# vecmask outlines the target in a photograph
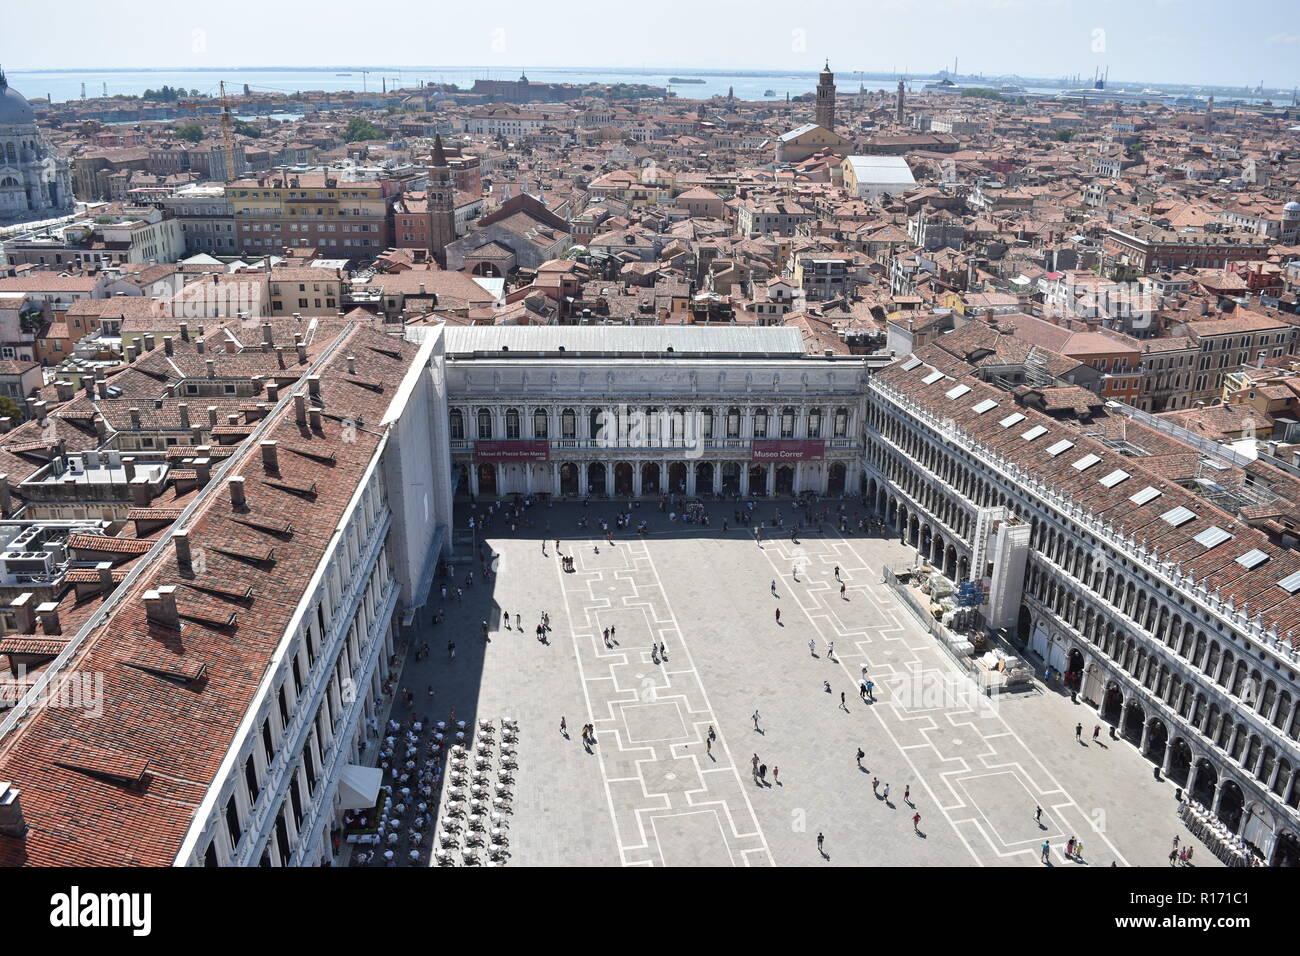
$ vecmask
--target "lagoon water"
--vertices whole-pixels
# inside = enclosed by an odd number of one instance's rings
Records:
[[[482,67],[387,67],[377,69],[342,66],[322,68],[192,70],[92,71],[9,71],[9,82],[29,98],[49,96],[56,102],[80,98],[83,82],[87,97],[107,95],[141,95],[146,89],[170,86],[216,95],[219,81],[225,81],[228,89],[238,94],[246,83],[256,92],[379,90],[386,79],[389,87],[412,88],[423,82],[456,84],[460,89],[471,89],[475,79],[517,79],[521,68]],[[697,78],[706,82],[675,85],[671,88],[682,98],[702,98],[726,94],[731,87],[740,100],[779,100],[812,92],[817,84],[817,72],[733,71],[693,71],[684,69],[526,68],[521,69],[532,81],[558,83],[643,84],[668,87],[670,77]],[[856,92],[860,85],[869,90],[894,90],[897,80],[860,80],[857,73],[845,72],[835,75],[840,94]],[[908,83],[918,91],[929,81],[918,78]],[[1049,88],[1027,87],[1032,92],[1055,92]],[[996,87],[999,81],[990,80],[988,85]],[[776,96],[763,95],[770,88]]]

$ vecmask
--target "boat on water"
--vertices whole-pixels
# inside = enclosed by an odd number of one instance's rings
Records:
[[[937,82],[927,84],[923,87],[923,91],[953,91],[957,89],[957,85],[946,77]]]
[[[998,92],[1003,93],[1024,93],[1028,91],[1024,87],[1013,84],[1003,84],[998,87]]]
[[[354,75],[351,73],[336,73],[336,77],[350,77]]]
[[[707,81],[701,78],[691,78],[675,77],[669,77],[669,83],[678,84],[703,84]]]

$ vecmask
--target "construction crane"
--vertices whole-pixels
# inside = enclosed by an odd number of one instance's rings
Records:
[[[226,177],[226,182],[231,182],[235,180],[236,174],[234,151],[233,124],[231,111],[232,101],[226,94],[224,81],[220,81],[219,86],[219,96],[216,102],[222,107],[221,121]],[[212,101],[193,100],[181,102],[181,106],[188,109],[197,109],[212,105]]]

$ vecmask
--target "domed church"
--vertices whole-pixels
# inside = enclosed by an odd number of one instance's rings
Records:
[[[50,148],[38,130],[33,111],[25,97],[8,85],[5,75],[0,69],[0,225],[55,218],[73,212],[74,200],[68,161]]]

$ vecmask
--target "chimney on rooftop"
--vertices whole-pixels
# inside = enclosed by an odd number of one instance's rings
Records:
[[[135,508],[146,508],[150,505],[152,498],[148,477],[142,475],[138,475],[129,482],[132,503]]]
[[[268,352],[273,345],[273,337],[272,324],[265,321],[262,325],[262,338],[264,350]]]
[[[135,462],[136,460],[134,456],[127,456],[120,459],[125,478],[129,482],[136,477]]]
[[[235,476],[230,479],[229,483],[229,487],[232,509],[237,510],[244,510],[246,505],[245,480],[243,476]]]
[[[0,474],[0,518],[6,518],[10,516],[12,507],[12,499],[7,474]]]
[[[182,341],[189,342],[190,340],[188,323],[182,320],[179,324],[179,330]]]
[[[88,398],[94,399],[94,389],[95,377],[92,375],[81,375],[80,380],[81,386],[85,391]]]
[[[108,399],[108,387],[107,380],[101,376],[96,379],[96,385],[100,400],[101,399]]]
[[[57,602],[46,602],[41,604],[35,609],[43,632],[48,636],[60,636],[62,632]]]
[[[264,469],[268,474],[278,474],[279,470],[278,461],[278,442],[271,440],[266,441],[262,441],[260,445]]]
[[[322,430],[322,416],[320,408],[312,408],[310,412],[310,426],[312,430],[318,432]]]
[[[348,373],[354,375],[356,374],[355,369],[355,355],[347,355],[347,363]]]
[[[179,403],[177,407],[179,415],[180,423],[182,429],[189,430],[191,426],[190,420],[189,407],[188,403]]]
[[[206,343],[204,337],[199,337],[195,342],[196,352],[201,355],[206,353]]]
[[[9,416],[2,416],[0,419],[0,435],[10,431],[12,427],[12,418]]]
[[[278,403],[279,399],[279,384],[273,381],[268,381],[266,390],[268,398],[272,404]]]
[[[296,344],[298,364],[303,365],[307,364],[306,348],[300,337]]]
[[[215,378],[215,360],[211,358],[205,359],[206,376],[210,379]]]
[[[8,781],[0,782],[0,834],[18,838],[24,837],[28,828],[25,822],[20,801],[20,790]]]
[[[191,548],[188,529],[175,531],[172,537],[174,544],[177,561],[179,566],[186,569],[190,568],[192,563]]]
[[[10,609],[15,619],[17,633],[26,634],[31,634],[35,632],[35,622],[33,610],[35,602],[33,592],[24,592],[10,602]]]
[[[107,422],[101,415],[95,415],[93,421],[93,425],[95,429],[98,440],[102,443],[107,439]]]
[[[197,480],[199,487],[203,487],[211,481],[211,458],[205,454],[200,457],[193,459],[193,465],[197,476]],[[208,446],[198,446],[195,451],[206,452]]]
[[[137,345],[133,342],[125,348],[125,355],[128,363],[134,363],[137,359],[139,354]]]
[[[235,354],[236,350],[236,344],[233,339],[227,338],[225,342],[225,350],[227,354]]]
[[[144,599],[148,619],[152,622],[174,629],[179,629],[180,623],[175,594],[175,586],[165,585],[145,592]]]
[[[163,341],[165,355],[170,356],[174,355],[174,345],[172,336],[164,336]]]
[[[137,407],[130,407],[129,411],[130,419],[133,430],[141,430],[141,420],[140,409]]]
[[[277,361],[279,369],[284,369],[286,368],[284,356],[284,351],[283,347],[277,346],[275,349],[277,357]]]
[[[295,418],[298,425],[305,425],[307,421],[306,406],[306,395],[301,391],[294,392]]]
[[[320,396],[320,389],[321,381],[319,375],[312,375],[307,378],[309,393],[312,398],[318,400]]]
[[[96,568],[98,574],[101,587],[105,594],[109,593],[113,588],[112,572],[113,564],[109,561],[104,561],[97,563]]]
[[[66,380],[59,380],[55,383],[59,402],[66,402],[70,401],[74,398],[76,390],[74,382]]]
[[[218,409],[217,406],[207,406],[209,425],[210,428],[215,428],[217,424]]]
[[[156,343],[154,334],[150,333],[143,336],[144,347],[145,351],[152,351],[155,347]]]

